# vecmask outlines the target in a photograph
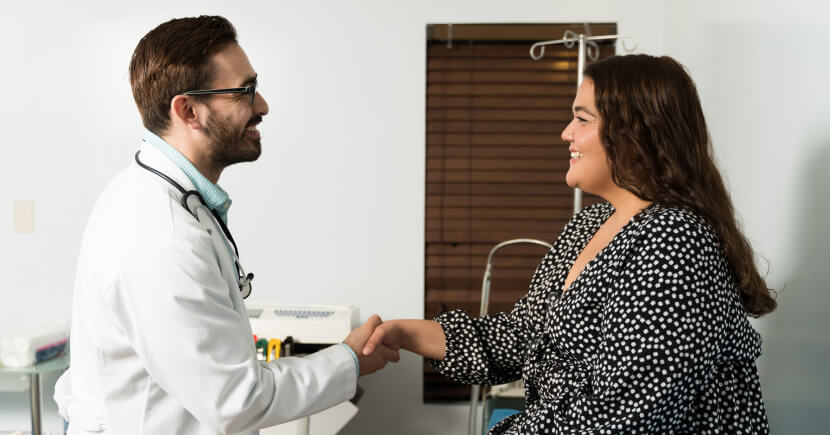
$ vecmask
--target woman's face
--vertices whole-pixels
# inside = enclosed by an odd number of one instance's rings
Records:
[[[602,194],[615,186],[612,180],[610,163],[600,139],[600,126],[601,120],[595,105],[594,88],[594,81],[586,76],[578,90],[572,107],[573,119],[563,131],[560,137],[569,144],[570,160],[570,166],[566,176],[568,186],[581,189],[586,192],[601,196]]]

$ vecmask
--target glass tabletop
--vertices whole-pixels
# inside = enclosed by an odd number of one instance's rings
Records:
[[[69,354],[66,353],[44,362],[25,367],[10,367],[0,366],[0,374],[5,373],[32,374],[42,374],[65,369],[69,367]]]

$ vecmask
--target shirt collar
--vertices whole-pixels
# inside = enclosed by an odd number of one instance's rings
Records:
[[[227,213],[232,202],[227,193],[218,185],[211,182],[199,172],[191,162],[186,157],[156,134],[150,131],[145,129],[143,141],[155,147],[160,151],[183,171],[193,184],[198,192],[203,197],[208,208],[216,211],[226,224],[227,222]]]

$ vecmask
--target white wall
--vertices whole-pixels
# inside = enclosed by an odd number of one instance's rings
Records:
[[[109,178],[129,161],[140,134],[140,121],[129,91],[127,68],[132,49],[144,33],[170,17],[218,13],[235,23],[242,45],[257,70],[271,111],[262,125],[264,152],[259,162],[226,169],[221,181],[235,201],[229,218],[247,269],[257,274],[252,300],[294,303],[347,303],[359,306],[364,319],[373,312],[389,318],[422,316],[423,308],[425,29],[426,23],[617,21],[621,33],[639,38],[639,52],[674,55],[690,69],[700,88],[719,158],[750,238],[771,264],[770,285],[783,288],[780,312],[758,323],[768,342],[761,366],[771,417],[806,424],[827,411],[828,378],[818,359],[828,356],[827,323],[821,316],[828,303],[826,257],[830,157],[826,127],[827,91],[823,76],[830,63],[823,49],[830,34],[825,22],[807,25],[820,1],[790,11],[791,2],[694,2],[648,0],[595,2],[462,0],[391,2],[381,0],[297,2],[130,2],[124,6],[101,0],[83,0],[68,5],[58,1],[3,5],[0,30],[4,59],[0,82],[8,89],[0,95],[0,122],[5,140],[0,167],[0,271],[5,278],[0,309],[0,329],[34,318],[68,321],[76,251],[88,211]],[[408,355],[400,364],[360,381],[366,390],[359,415],[344,432],[357,433],[452,434],[464,432],[465,412],[461,406],[421,405],[420,359]],[[35,200],[35,234],[15,234],[12,230],[12,200]],[[25,409],[12,404],[20,396],[0,394],[0,429],[27,426]],[[804,38],[789,42],[776,39],[795,31]]]

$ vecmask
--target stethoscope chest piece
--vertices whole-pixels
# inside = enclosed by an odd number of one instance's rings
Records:
[[[251,282],[253,278],[253,273],[250,273],[242,277],[240,273],[239,282],[239,287],[241,294],[242,298],[245,299],[249,297],[252,291],[252,284]]]

